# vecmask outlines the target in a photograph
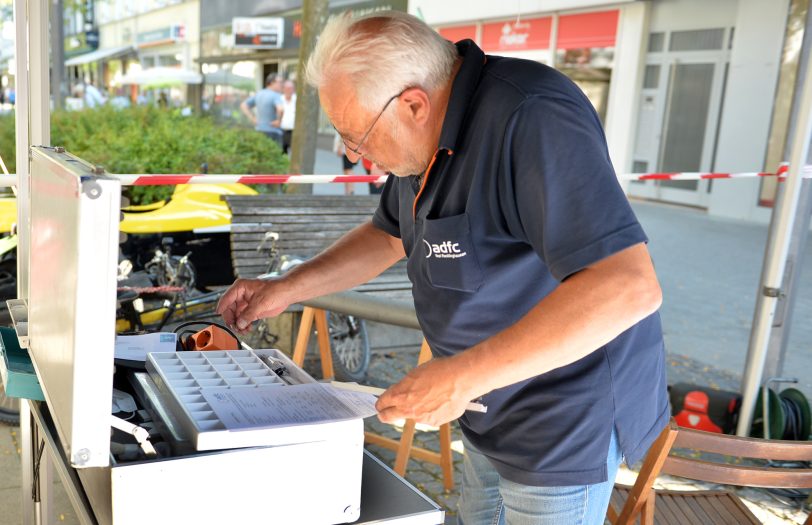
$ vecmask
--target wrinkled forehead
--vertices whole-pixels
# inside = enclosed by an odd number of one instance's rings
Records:
[[[322,107],[332,123],[340,129],[350,129],[352,123],[359,119],[363,121],[363,117],[367,112],[358,102],[356,91],[350,79],[345,75],[337,74],[329,76],[324,84],[319,90],[319,96]]]

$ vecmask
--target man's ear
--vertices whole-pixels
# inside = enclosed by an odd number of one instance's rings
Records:
[[[431,102],[428,94],[422,89],[418,87],[406,89],[400,97],[399,111],[403,112],[402,116],[407,118],[419,125],[423,125],[428,121],[431,110]]]

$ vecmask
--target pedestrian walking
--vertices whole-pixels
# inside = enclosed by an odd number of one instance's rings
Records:
[[[102,106],[106,103],[106,99],[98,89],[93,84],[87,83],[81,83],[74,86],[74,96],[82,100],[82,107],[86,109],[91,109]]]

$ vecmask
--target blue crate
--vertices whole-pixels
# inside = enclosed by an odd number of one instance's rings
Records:
[[[11,397],[44,401],[44,395],[27,350],[20,347],[17,336],[13,328],[5,327],[0,327],[0,354],[2,354],[2,365],[6,371],[4,375],[6,396]]]

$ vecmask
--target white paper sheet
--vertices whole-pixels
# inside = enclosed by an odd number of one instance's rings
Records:
[[[114,357],[120,359],[144,362],[148,352],[176,352],[176,334],[169,332],[158,332],[153,333],[136,335],[117,335],[115,340]]]
[[[264,386],[241,388],[202,388],[201,393],[225,427],[230,430],[240,430],[309,424],[368,417],[377,413],[374,407],[376,398],[369,394],[341,391],[325,384],[312,383],[308,384],[283,386]]]

